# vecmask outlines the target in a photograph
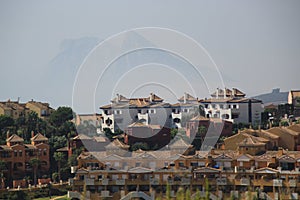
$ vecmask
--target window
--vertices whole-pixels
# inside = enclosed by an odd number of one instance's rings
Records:
[[[136,167],[140,167],[141,166],[141,162],[136,162]]]
[[[47,149],[44,149],[43,154],[45,157],[47,154]]]
[[[239,118],[239,114],[232,114],[232,117],[230,118],[234,119]]]
[[[210,106],[214,109],[217,107],[215,106],[217,105],[213,104]]]
[[[122,114],[121,110],[115,110],[114,113],[118,115]]]
[[[205,104],[205,108],[208,108],[210,106],[207,104]]]
[[[22,157],[22,150],[19,150],[19,157]]]
[[[15,150],[14,153],[14,157],[17,157],[17,150]]]
[[[150,109],[149,112],[150,114],[154,114],[155,113],[155,109]]]

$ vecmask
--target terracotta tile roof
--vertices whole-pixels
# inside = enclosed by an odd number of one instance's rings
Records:
[[[131,98],[129,99],[121,95],[120,95],[112,100],[111,99],[112,104],[105,105],[100,107],[100,109],[120,108],[138,107],[143,108],[141,107],[158,106],[156,104],[160,103],[159,106],[170,106],[170,104],[166,103],[162,103],[163,102],[163,99],[156,95],[152,93],[151,93],[149,97],[143,98]]]
[[[262,168],[254,170],[254,173],[263,174],[275,174],[279,172],[280,171],[267,167],[263,167],[265,168]]]
[[[31,141],[48,141],[48,138],[44,136],[40,133],[36,134],[33,138],[32,136]]]
[[[282,127],[274,127],[265,131],[278,135],[288,134],[296,136],[298,135],[298,133],[289,129]]]
[[[24,142],[24,139],[15,134],[13,134],[13,135],[9,137],[6,141],[9,142]]]
[[[135,168],[128,169],[128,173],[151,173],[154,171],[152,169],[141,167],[133,167]]]
[[[84,134],[80,134],[76,136],[71,140],[92,140],[92,138]]]
[[[256,140],[252,138],[254,137],[249,137],[245,138],[241,143],[240,141],[239,146],[263,146],[266,144],[261,142],[256,141],[254,141]]]
[[[219,169],[217,169],[209,167],[200,167],[202,168],[198,168],[193,171],[195,173],[219,173],[222,171]]]
[[[32,150],[36,149],[36,146],[35,146],[31,144],[24,144],[26,149],[31,149]]]
[[[129,145],[124,144],[124,143],[117,139],[114,139],[113,141],[108,144],[105,148],[111,149],[112,148],[117,148],[128,149],[129,147]]]
[[[186,142],[180,137],[179,138],[174,140],[174,142],[169,145],[169,147],[170,149],[175,148],[188,148],[193,146],[191,145]]]
[[[294,131],[300,133],[300,124],[293,124],[295,125],[288,126],[287,129],[293,130]]]
[[[178,100],[178,101],[183,102],[184,100],[189,101],[195,101],[199,100],[188,93],[185,93],[184,96],[180,97]]]
[[[10,147],[6,145],[0,145],[0,149],[5,150],[12,150],[11,147]]]

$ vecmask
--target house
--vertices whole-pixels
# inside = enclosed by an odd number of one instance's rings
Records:
[[[139,122],[135,122],[127,127],[125,131],[125,141],[123,141],[127,144],[132,145],[138,142],[142,143],[146,143],[150,146],[154,147],[155,146],[159,149],[165,146],[169,143],[171,139],[170,132],[170,128],[164,127],[159,126],[161,125],[153,125],[149,124],[147,125],[143,123]]]
[[[262,137],[257,136],[250,134],[245,131],[242,131],[238,133],[225,139],[224,142],[224,146],[226,150],[239,150],[241,154],[242,152],[244,155],[244,153],[252,155],[255,155],[259,153],[263,152],[267,150],[267,145],[269,142],[269,140]]]
[[[5,102],[0,102],[0,115],[5,115],[11,117],[11,118],[16,119],[22,116],[26,116],[27,115],[29,111],[25,106],[24,104],[19,103],[19,101],[13,101],[9,100]]]
[[[191,138],[195,138],[198,134],[202,134],[203,139],[206,135],[208,137],[212,136],[216,136],[219,137],[225,136],[227,137],[232,135],[232,131],[233,127],[232,122],[227,120],[212,118],[207,118],[199,115],[189,120],[186,124],[186,135]],[[198,133],[201,132],[201,129],[203,129],[203,133]]]
[[[31,144],[24,144],[24,139],[19,136],[15,134],[9,135],[9,133],[7,134],[6,145],[0,145],[0,156],[1,160],[5,163],[6,170],[3,171],[7,182],[6,186],[12,186],[7,183],[12,183],[12,180],[20,180],[27,176],[32,176],[32,172],[33,168],[30,163],[31,159],[36,158],[39,160],[39,164],[38,168],[39,176],[46,174],[48,174],[50,166],[49,154],[50,148],[48,142],[48,138],[39,133],[35,135],[32,131]]]
[[[278,146],[283,148],[286,149],[293,150],[297,150],[299,147],[299,132],[297,132],[287,127],[274,127],[267,130],[266,131],[274,135],[276,135],[280,137],[279,141]]]
[[[184,93],[184,95],[178,99],[179,103],[173,104],[172,105],[172,117],[173,123],[172,127],[175,128],[181,128],[185,126],[188,119],[195,116],[199,114],[199,105],[198,98],[193,97],[193,96],[188,93]]]
[[[120,130],[124,130],[131,124],[135,122],[141,122],[147,125],[149,124],[158,125],[165,127],[172,127],[172,121],[170,117],[172,109],[171,108],[171,104],[163,102],[165,100],[152,93],[148,97],[142,98],[127,98],[117,93],[117,97],[111,100],[111,104],[100,107],[103,117],[102,126],[101,130],[104,131],[105,128],[109,128],[113,132]]]
[[[261,121],[261,114],[263,111],[263,105],[261,100],[250,98],[246,98],[246,94],[235,88],[231,90],[227,88],[223,89],[217,88],[216,92],[213,93],[209,99],[199,100],[200,103],[204,105],[205,109],[206,116],[209,118],[219,118],[232,121],[234,123],[245,123],[255,125],[259,125]]]
[[[300,90],[291,90],[288,95],[288,104],[289,104],[293,105],[294,109],[294,116],[296,117],[300,117]]]
[[[49,106],[49,103],[45,103],[32,100],[30,101],[28,101],[25,106],[26,106],[26,108],[33,112],[37,113],[39,118],[43,118],[44,119],[49,117],[52,112],[54,112],[54,109]]]

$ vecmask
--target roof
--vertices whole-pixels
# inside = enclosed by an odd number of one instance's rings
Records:
[[[209,121],[210,119],[211,118],[207,118],[203,116],[199,115],[195,117],[190,120],[191,121]]]
[[[101,106],[100,109],[120,108],[139,107],[147,107],[151,106],[151,107],[158,103],[162,103],[164,99],[161,98],[155,94],[151,93],[150,92],[150,96],[145,98],[131,98],[129,99],[121,95],[117,94],[117,97],[111,100],[112,103],[107,105]],[[171,105],[167,103],[163,103],[162,106],[169,106]]]
[[[95,136],[93,137],[96,142],[109,142],[109,139],[105,136]]]
[[[300,134],[290,129],[283,127],[275,127],[271,128],[265,131],[278,135],[280,135],[287,134],[287,133],[291,135],[298,136],[296,135]]]
[[[287,127],[286,128],[294,131],[300,133],[300,124],[295,124]]]
[[[241,142],[240,141],[239,146],[264,146],[265,144],[266,143],[258,142],[258,140],[255,140],[254,137],[248,137],[246,138]]]
[[[24,139],[15,134],[13,134],[13,135],[9,137],[6,141],[9,142],[24,142]]]
[[[65,152],[69,151],[68,147],[63,147],[56,150],[58,152]]]
[[[242,142],[246,145],[252,145],[256,146],[265,145],[265,143],[269,142],[269,140],[265,138],[261,137],[257,137],[252,135],[246,132],[249,132],[249,130],[247,130],[238,133],[225,139],[224,138],[225,147],[226,149],[235,150],[237,149],[239,145],[243,145]],[[251,138],[246,140],[245,140],[246,138]]]
[[[263,167],[265,168],[262,168],[254,170],[255,173],[262,174],[275,174],[279,172],[280,171],[267,167]]]
[[[128,173],[150,173],[154,171],[148,168],[140,167],[134,167],[136,168],[132,168],[128,170]]]
[[[215,92],[212,94],[210,95],[213,97],[220,96],[218,97],[222,96],[221,97],[227,96],[225,97],[244,97],[245,95],[245,93],[241,92],[239,89],[235,88],[234,88],[231,90],[227,88],[223,89],[217,88],[216,92]]]
[[[253,160],[253,156],[252,156],[248,154],[242,154],[240,155],[236,158],[238,162],[241,161],[248,161]]]
[[[36,134],[33,138],[32,136],[31,141],[48,141],[48,138],[44,136],[40,133]]]
[[[293,97],[291,98],[300,97],[300,90],[291,90],[290,92],[292,96]]]
[[[91,140],[92,138],[88,136],[83,134],[80,134],[76,136],[72,139],[75,140]]]
[[[161,129],[161,126],[159,125],[155,125],[149,124],[147,125],[141,122],[135,122],[131,124],[127,127],[146,127],[154,129]]]
[[[118,139],[115,139],[106,146],[104,147],[108,149],[114,148],[118,148],[127,149],[129,148],[129,145],[127,145],[122,142]]]
[[[198,168],[192,171],[195,173],[218,173],[222,171],[219,169],[217,169],[209,167],[200,167],[202,168]]]
[[[184,95],[177,100],[181,102],[188,101],[195,101],[199,100],[188,93],[184,93]]]
[[[180,137],[176,140],[175,138],[175,141],[171,144],[168,146],[172,149],[173,148],[188,148],[193,146],[189,144]]]

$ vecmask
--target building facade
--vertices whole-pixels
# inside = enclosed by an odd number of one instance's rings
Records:
[[[2,171],[4,175],[6,182],[5,186],[12,186],[7,183],[11,183],[14,181],[19,180],[23,180],[27,176],[31,176],[33,172],[33,167],[31,164],[31,160],[36,157],[39,161],[38,170],[39,176],[46,174],[48,174],[50,166],[49,153],[49,149],[48,138],[39,133],[35,135],[32,132],[31,144],[24,144],[24,139],[15,134],[10,136],[8,133],[5,145],[0,145],[0,157],[5,166],[4,170]]]
[[[213,93],[209,99],[199,100],[204,105],[205,109],[206,117],[211,118],[219,118],[232,121],[234,123],[245,123],[255,125],[259,125],[261,122],[261,114],[263,111],[263,106],[262,101],[256,99],[246,98],[246,94],[235,88],[231,90],[226,88],[222,89],[217,88],[216,92]]]

